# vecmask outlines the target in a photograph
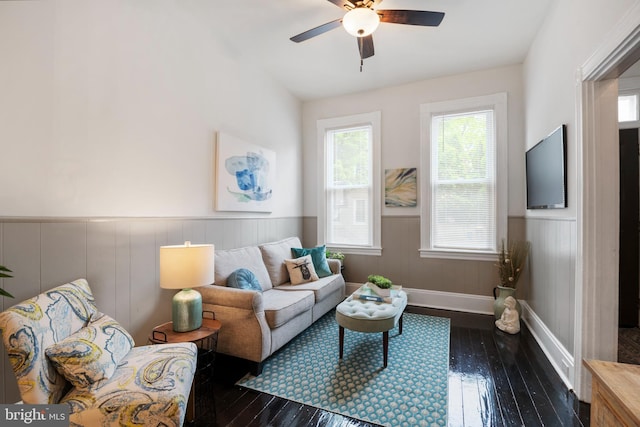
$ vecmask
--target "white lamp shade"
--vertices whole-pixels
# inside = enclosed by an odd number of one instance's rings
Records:
[[[215,281],[214,268],[214,245],[207,244],[197,245],[192,245],[186,241],[184,245],[164,246],[160,247],[160,284],[161,288],[170,289],[179,289],[199,287],[204,285],[211,284]]]
[[[380,22],[380,18],[375,11],[366,7],[360,7],[351,10],[344,15],[342,22],[343,26],[348,33],[356,37],[364,37],[373,33],[377,28]]]

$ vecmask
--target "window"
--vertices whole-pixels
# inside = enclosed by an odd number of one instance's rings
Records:
[[[634,122],[640,120],[638,109],[639,94],[635,93],[631,93],[627,94],[621,94],[618,98],[618,122]]]
[[[494,259],[500,240],[507,235],[506,184],[506,93],[489,96],[421,105],[421,162],[423,171],[421,196],[423,201],[421,209],[421,257],[434,257],[482,259]]]
[[[367,214],[368,210],[367,201],[366,199],[354,199],[354,224],[361,225],[367,224],[367,219],[368,215]]]
[[[319,200],[318,225],[318,241],[348,253],[372,254],[380,255],[380,159],[380,112],[364,114],[318,121],[318,135],[320,167],[322,189]]]

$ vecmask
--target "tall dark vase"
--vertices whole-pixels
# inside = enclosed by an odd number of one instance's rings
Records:
[[[513,297],[516,301],[516,306],[515,308],[518,313],[519,317],[521,317],[521,306],[519,302],[515,296],[516,289],[514,288],[498,286],[493,289],[494,297],[494,314],[496,319],[500,319],[505,308],[504,304],[504,300],[509,296]]]

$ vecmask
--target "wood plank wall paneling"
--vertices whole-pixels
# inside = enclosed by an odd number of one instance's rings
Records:
[[[528,299],[528,304],[566,349],[573,349],[574,334],[576,258],[577,242],[577,225],[575,219],[527,218],[526,223],[526,237],[531,243],[532,248],[530,256],[530,290]]]
[[[382,256],[368,256],[347,254],[344,262],[345,268],[343,272],[347,282],[363,282],[369,274],[376,273],[390,278],[397,283],[410,288],[488,296],[492,296],[494,287],[498,284],[498,275],[493,261],[466,261],[446,259],[420,258],[419,252],[420,242],[420,216],[382,216]],[[305,217],[303,221],[304,246],[316,245],[316,217]],[[510,239],[525,239],[524,218],[520,217],[509,217],[508,231]],[[519,283],[518,298],[523,298],[527,291],[528,279],[526,272]]]
[[[84,277],[89,281],[99,309],[117,320],[132,334],[137,345],[146,345],[149,332],[153,326],[171,319],[171,298],[175,292],[161,289],[158,284],[159,246],[170,244],[181,244],[187,240],[197,243],[213,243],[218,250],[258,244],[293,236],[303,237],[303,222],[301,218],[236,218],[231,219],[125,219],[101,220],[71,219],[57,220],[13,219],[0,222],[0,264],[12,269],[14,277],[3,281],[2,286],[14,295],[15,299],[1,298],[2,309],[34,296],[48,289],[75,279]],[[2,344],[0,344],[2,361],[0,365],[0,403],[13,403],[20,400],[15,379]]]

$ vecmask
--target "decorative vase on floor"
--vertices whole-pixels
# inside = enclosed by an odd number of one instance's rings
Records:
[[[494,311],[495,319],[500,319],[505,308],[504,301],[508,296],[512,296],[516,301],[516,305],[515,309],[520,317],[522,313],[520,304],[515,296],[516,289],[509,287],[498,286],[493,289],[494,297]]]

